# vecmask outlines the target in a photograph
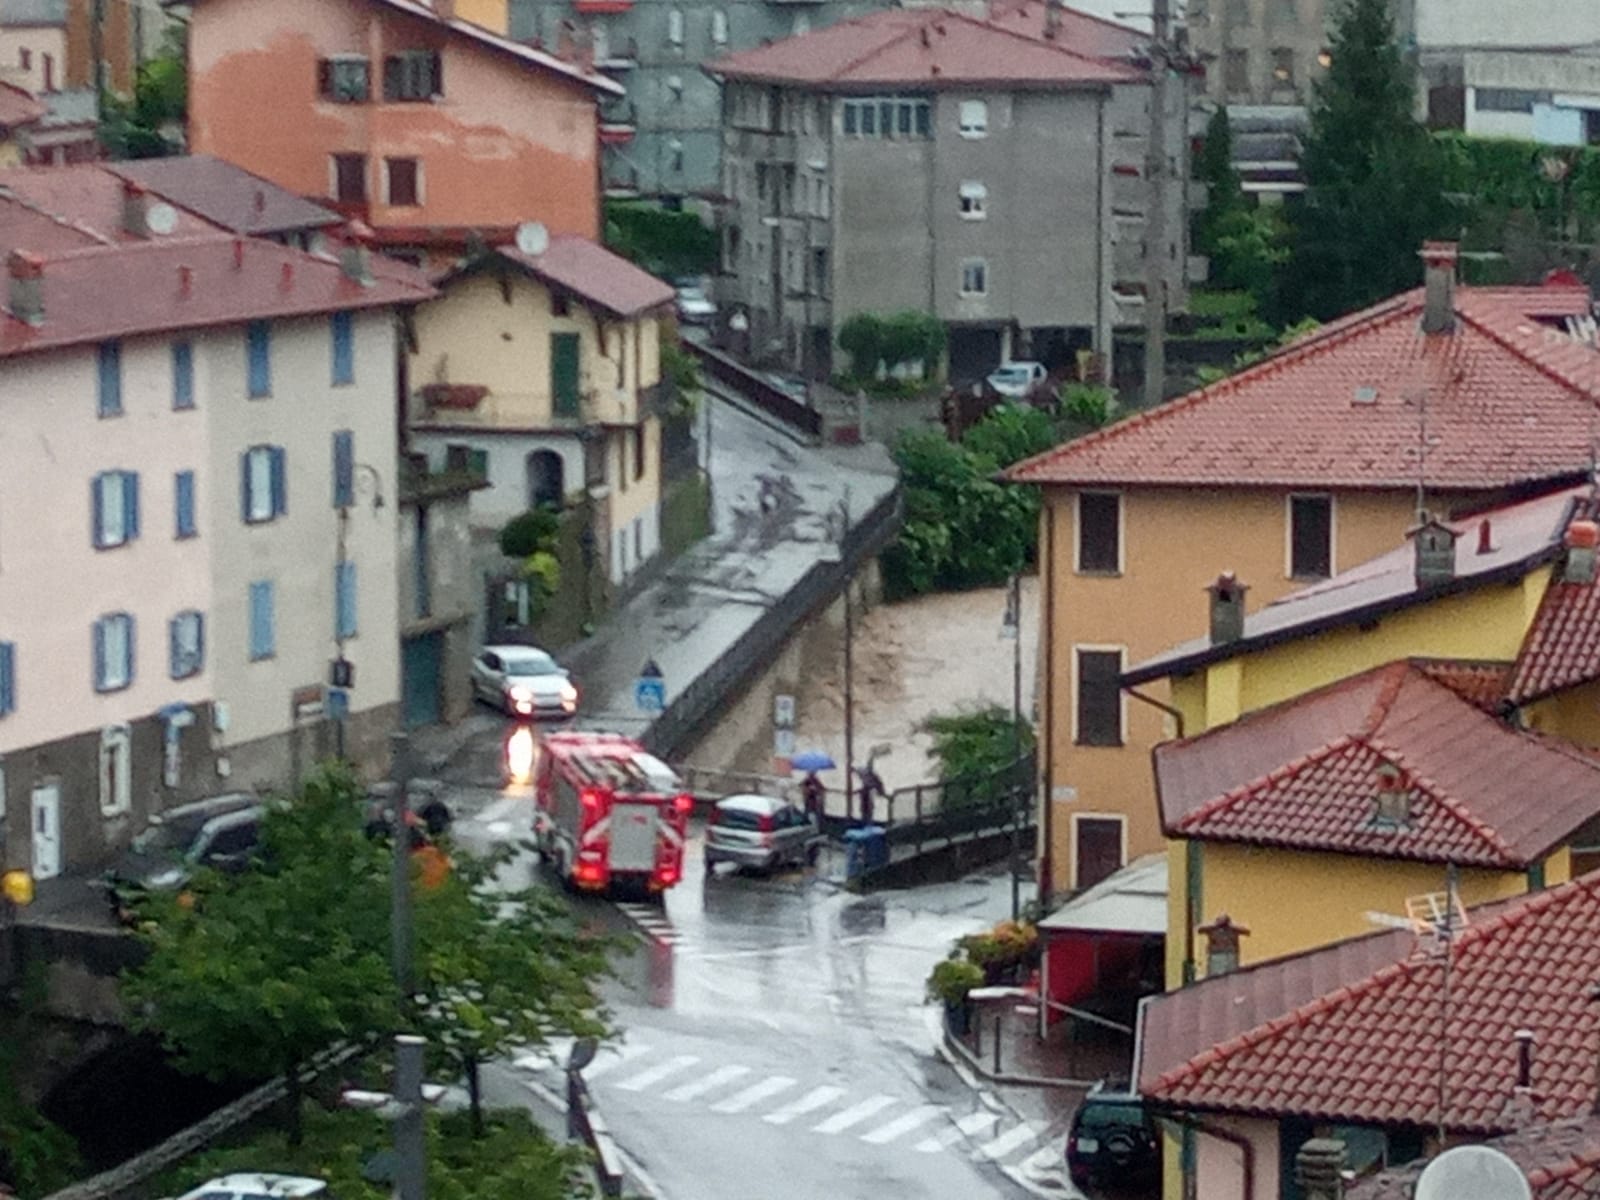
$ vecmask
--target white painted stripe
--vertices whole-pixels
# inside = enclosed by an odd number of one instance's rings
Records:
[[[801,1116],[823,1107],[846,1093],[844,1088],[824,1085],[817,1088],[763,1118],[766,1122],[776,1125],[786,1124]]]
[[[665,1094],[665,1099],[672,1101],[685,1101],[704,1094],[749,1073],[750,1068],[742,1066],[728,1066],[719,1069],[698,1080],[681,1086]]]
[[[1036,1140],[1042,1131],[1043,1126],[1033,1122],[1023,1122],[981,1147],[977,1154],[988,1159],[998,1159],[1015,1150]]]
[[[940,1106],[927,1105],[916,1108],[873,1131],[862,1136],[860,1140],[866,1143],[879,1145],[888,1143],[941,1115],[944,1111]]]
[[[793,1086],[797,1081],[789,1077],[773,1076],[749,1087],[729,1098],[711,1106],[711,1111],[718,1113],[734,1113],[744,1111],[753,1105]]]
[[[840,1132],[867,1119],[897,1102],[896,1096],[878,1095],[865,1100],[813,1127],[813,1132],[832,1134]]]
[[[925,1140],[917,1145],[916,1149],[922,1152],[929,1153],[940,1151],[967,1137],[986,1134],[1000,1120],[997,1113],[979,1111],[968,1115],[955,1122],[953,1127]]]
[[[617,1085],[620,1090],[635,1092],[641,1091],[699,1062],[698,1056],[688,1055],[680,1055],[659,1064]]]
[[[607,1047],[600,1051],[595,1061],[581,1072],[586,1080],[591,1080],[616,1068],[648,1052],[649,1047],[636,1043],[624,1043],[618,1046]]]

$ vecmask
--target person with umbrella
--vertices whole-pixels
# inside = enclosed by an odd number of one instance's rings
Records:
[[[801,788],[806,812],[816,820],[820,829],[825,813],[826,788],[818,776],[818,771],[834,769],[835,764],[827,754],[817,751],[805,751],[791,759],[791,766],[806,772]]]

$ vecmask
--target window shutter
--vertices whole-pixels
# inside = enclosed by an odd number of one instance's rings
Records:
[[[98,375],[98,414],[103,417],[120,415],[122,410],[120,360],[120,344],[112,341],[99,344],[97,355]]]
[[[15,651],[14,644],[10,642],[0,642],[0,717],[15,711],[16,701],[15,672]]]
[[[192,536],[195,531],[194,500],[194,472],[184,471],[175,474],[175,526],[176,536],[180,538]]]
[[[104,547],[102,490],[104,475],[96,475],[91,480],[91,543],[95,548]]]
[[[240,456],[241,502],[241,519],[248,524],[250,520],[250,451],[244,451]]]
[[[105,687],[106,673],[105,648],[105,634],[106,626],[105,619],[101,618],[92,624],[91,631],[93,662],[93,684],[96,691],[103,691]]]
[[[248,392],[251,399],[269,396],[271,392],[270,347],[270,324],[265,321],[253,321],[247,328]]]
[[[124,675],[125,683],[131,685],[134,679],[136,662],[135,647],[135,618],[131,615],[124,615],[122,619],[124,632],[124,645],[125,649],[124,664],[125,668]]]
[[[393,102],[401,98],[404,64],[402,59],[397,56],[388,56],[384,59],[383,70],[383,84],[384,100]]]
[[[250,623],[250,657],[255,660],[271,657],[274,652],[274,635],[273,586],[269,580],[251,583],[249,593]]]
[[[319,94],[325,98],[332,98],[334,94],[334,65],[329,59],[321,59],[318,63],[318,86]]]
[[[271,473],[272,513],[276,516],[286,515],[286,473],[285,452],[283,448],[274,446],[269,449]]]
[[[205,660],[205,619],[202,613],[197,612],[192,614],[193,636],[193,669],[197,673],[203,669]]]
[[[139,531],[138,487],[139,477],[137,472],[123,472],[121,478],[124,497],[124,524],[123,533],[125,541],[131,541],[138,537]]]
[[[192,344],[188,342],[175,342],[172,347],[173,391],[173,408],[177,411],[194,408],[194,385]]]
[[[351,384],[354,378],[353,314],[347,311],[333,313],[331,320],[332,348],[332,384],[336,386]]]
[[[184,619],[183,613],[169,620],[169,677],[176,680],[184,677],[182,646],[182,626]]]
[[[333,503],[335,508],[344,508],[353,505],[353,432],[346,430],[335,432],[333,436]]]

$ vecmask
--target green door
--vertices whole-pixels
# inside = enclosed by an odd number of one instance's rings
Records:
[[[441,719],[442,660],[444,648],[442,631],[414,637],[402,641],[402,674],[403,718],[407,729],[438,723]]]
[[[579,335],[574,333],[552,333],[551,338],[551,388],[553,400],[553,411],[556,416],[577,418],[579,414]]]

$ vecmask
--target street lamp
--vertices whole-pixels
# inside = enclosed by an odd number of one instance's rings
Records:
[[[393,1180],[396,1200],[426,1200],[426,1154],[424,1134],[424,1114],[426,1105],[442,1098],[445,1092],[443,1086],[423,1084],[425,1038],[413,1035],[398,1035],[395,1039],[394,1089],[392,1093],[350,1089],[341,1093],[341,1100],[346,1106],[374,1111],[393,1123],[395,1164]]]

